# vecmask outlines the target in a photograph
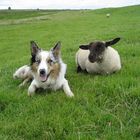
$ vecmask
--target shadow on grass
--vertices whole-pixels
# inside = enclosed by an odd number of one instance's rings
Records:
[[[8,103],[4,101],[0,101],[0,113],[4,111],[8,105]]]

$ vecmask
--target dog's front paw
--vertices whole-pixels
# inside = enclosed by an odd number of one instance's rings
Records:
[[[31,97],[35,94],[32,92],[32,93],[28,91],[28,96]]]
[[[35,94],[35,90],[36,90],[35,86],[31,85],[30,85],[28,89],[28,96],[30,96],[30,97],[34,95]]]
[[[74,95],[72,92],[70,92],[66,95],[71,98],[75,96]]]

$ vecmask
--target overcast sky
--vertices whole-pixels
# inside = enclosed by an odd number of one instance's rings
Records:
[[[13,9],[34,9],[38,8],[43,9],[93,9],[109,7],[119,7],[131,5],[136,5],[140,4],[140,0],[0,0],[0,9],[6,9],[10,6]]]

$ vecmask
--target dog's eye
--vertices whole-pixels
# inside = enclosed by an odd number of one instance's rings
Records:
[[[47,62],[51,65],[53,64],[53,62],[50,58]]]
[[[39,59],[35,61],[37,62],[35,63],[38,63],[39,65],[40,61]]]

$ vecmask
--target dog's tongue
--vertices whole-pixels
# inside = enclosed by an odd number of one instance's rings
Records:
[[[40,75],[40,80],[43,82],[47,80],[47,76],[43,75]]]

